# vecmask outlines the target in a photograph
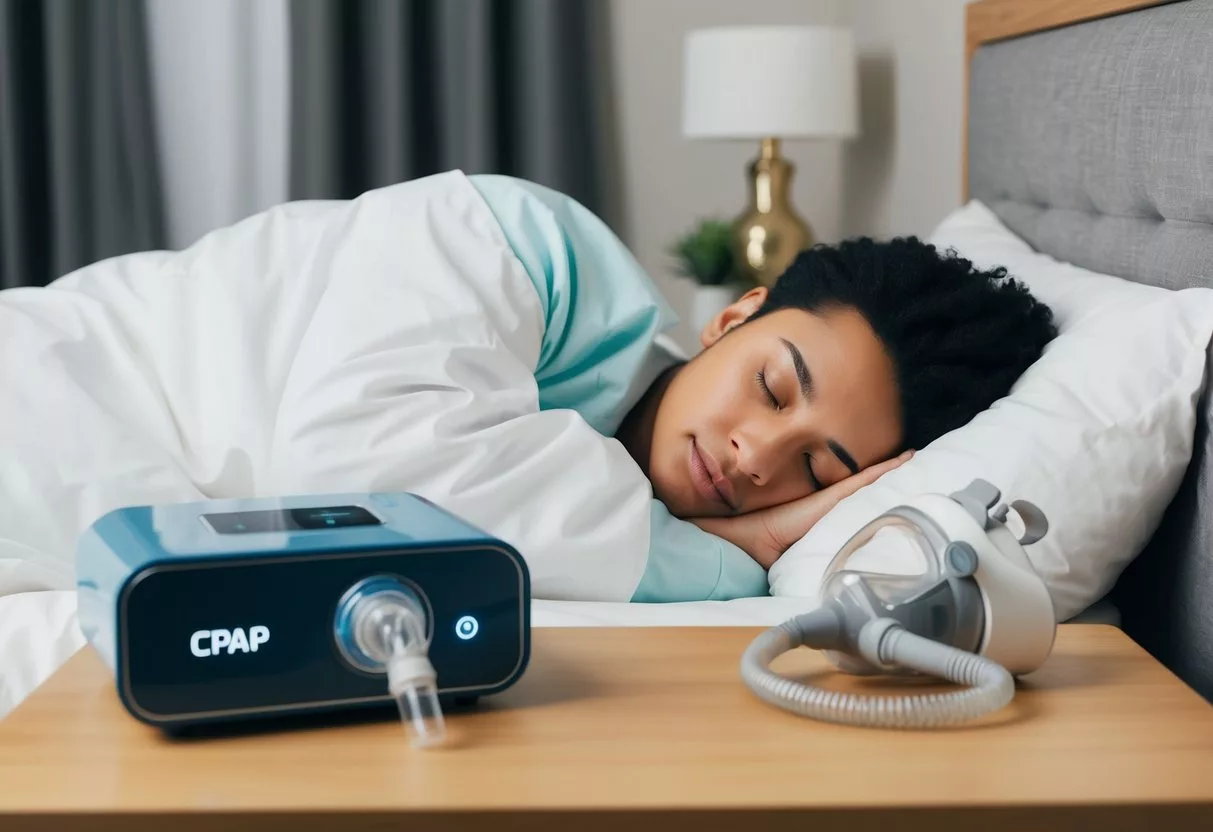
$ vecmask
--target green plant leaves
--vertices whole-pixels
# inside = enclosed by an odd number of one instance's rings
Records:
[[[671,246],[670,253],[676,258],[678,274],[692,279],[702,285],[721,285],[740,281],[736,273],[734,256],[731,245],[732,227],[730,223],[716,219],[703,219],[692,230],[681,237]]]

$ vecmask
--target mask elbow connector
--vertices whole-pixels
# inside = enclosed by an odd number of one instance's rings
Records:
[[[406,731],[413,746],[423,748],[444,744],[446,736],[444,719],[438,696],[435,670],[425,653],[416,656],[403,652],[393,654],[387,664],[389,690],[395,700]]]
[[[445,723],[438,696],[436,672],[428,657],[428,643],[425,637],[425,620],[412,605],[404,605],[383,619],[383,641],[388,651],[385,667],[387,675],[389,691],[396,703],[406,732],[413,747],[426,748],[441,745],[445,740]]]

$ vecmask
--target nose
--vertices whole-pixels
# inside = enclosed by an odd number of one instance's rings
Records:
[[[739,428],[730,433],[730,439],[738,472],[747,477],[756,485],[761,487],[771,482],[777,473],[783,455],[779,452],[779,448],[785,446],[777,432],[773,430],[750,430]]]

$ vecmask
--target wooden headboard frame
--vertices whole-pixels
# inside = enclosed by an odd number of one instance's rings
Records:
[[[985,44],[1094,19],[1164,4],[1176,0],[976,0],[966,6],[965,70],[962,138],[962,202],[969,199],[968,174],[968,137],[969,83],[972,58],[978,48]]]

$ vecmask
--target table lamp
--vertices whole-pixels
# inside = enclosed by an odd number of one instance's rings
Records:
[[[748,26],[704,29],[687,33],[684,59],[683,134],[693,139],[759,140],[761,152],[749,165],[748,208],[734,221],[732,243],[740,278],[771,286],[800,252],[815,243],[810,226],[793,208],[790,191],[795,166],[780,154],[782,139],[854,137],[858,132],[857,93],[858,83],[853,34],[846,28],[817,26]]]

